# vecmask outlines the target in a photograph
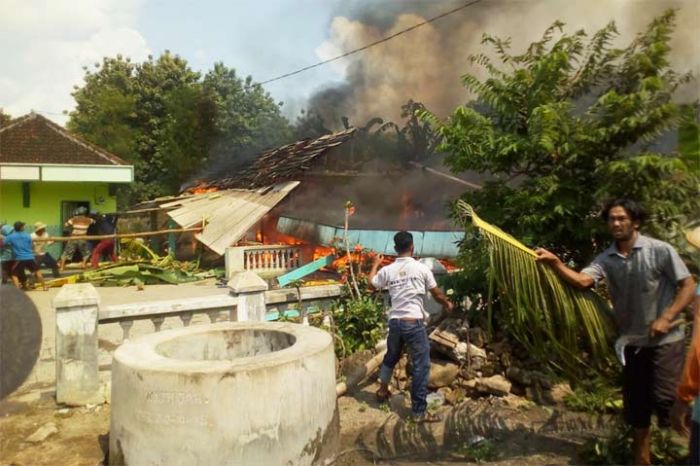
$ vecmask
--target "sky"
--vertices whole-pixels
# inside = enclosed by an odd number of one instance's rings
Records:
[[[139,62],[168,50],[185,58],[193,69],[205,73],[218,60],[259,82],[333,56],[460,5],[464,0],[21,0],[0,0],[0,107],[15,118],[34,110],[63,125],[68,118],[61,113],[74,107],[71,91],[82,84],[83,66],[91,67],[105,56],[121,54]],[[352,105],[376,114],[391,106],[394,119],[408,97],[419,98],[435,107],[459,105],[462,94],[458,78],[467,68],[467,54],[479,50],[482,32],[513,36],[515,47],[536,39],[553,20],[562,18],[573,27],[599,28],[612,18],[619,22],[622,35],[629,38],[652,17],[668,6],[680,8],[677,42],[682,48],[675,61],[698,73],[700,11],[696,0],[483,0],[478,6],[427,26],[355,58],[329,64],[265,86],[275,99],[282,102],[285,115],[294,117],[320,89],[340,88],[349,81],[357,90],[347,95]],[[372,115],[357,113],[353,122]]]
[[[0,0],[0,54],[3,58],[0,68],[0,108],[15,117],[34,110],[62,124],[67,120],[62,111],[73,109],[74,103],[71,93],[74,86],[82,84],[83,66],[91,67],[105,56],[114,56],[119,53],[136,61],[145,60],[149,54],[158,55],[166,49],[185,58],[193,69],[205,72],[218,60],[235,69],[243,76],[250,75],[258,82],[320,60],[316,49],[324,42],[331,20],[331,10],[339,3],[335,0],[233,0],[224,1],[202,0],[196,1],[174,0]],[[286,111],[295,114],[313,91],[324,83],[342,80],[342,69],[326,67],[311,71],[297,78],[271,84],[266,87],[276,99],[285,102]]]

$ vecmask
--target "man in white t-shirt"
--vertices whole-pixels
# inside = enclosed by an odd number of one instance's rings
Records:
[[[400,231],[394,237],[394,245],[398,256],[395,262],[377,271],[384,256],[380,255],[375,257],[368,279],[374,289],[388,289],[392,304],[389,316],[389,334],[387,340],[387,351],[380,370],[380,387],[376,395],[382,402],[390,397],[388,386],[394,368],[401,356],[402,348],[406,346],[413,364],[411,391],[412,413],[416,422],[434,422],[440,420],[438,416],[427,412],[427,404],[426,400],[430,368],[430,346],[424,321],[427,316],[423,307],[423,296],[428,292],[450,313],[454,307],[437,286],[435,279],[429,268],[412,257],[414,250],[412,235],[406,231]]]

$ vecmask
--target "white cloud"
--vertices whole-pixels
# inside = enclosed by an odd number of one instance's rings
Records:
[[[0,108],[15,117],[25,114],[32,110],[50,113],[45,115],[62,125],[68,119],[59,113],[74,108],[74,101],[71,94],[74,85],[82,85],[84,72],[82,68],[101,61],[104,56],[125,55],[136,61],[144,60],[150,52],[146,39],[134,28],[141,5],[141,0],[0,0],[0,55],[3,59],[0,69]]]

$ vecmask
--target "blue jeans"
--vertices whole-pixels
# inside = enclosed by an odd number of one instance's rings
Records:
[[[379,377],[381,382],[388,384],[391,378],[394,367],[400,359],[402,350],[405,345],[411,358],[413,368],[411,390],[412,414],[419,415],[425,413],[427,406],[426,399],[430,368],[430,348],[426,328],[422,320],[408,321],[392,318],[389,322],[389,332],[387,340],[387,351],[380,369]]]

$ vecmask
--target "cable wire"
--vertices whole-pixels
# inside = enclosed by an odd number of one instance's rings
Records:
[[[360,52],[388,41],[396,37],[416,29],[427,24],[431,23],[469,7],[482,1],[483,0],[473,0],[465,4],[424,21],[397,32],[391,35],[353,50],[347,52],[332,58],[313,64],[288,73],[263,81],[259,84],[263,85],[295,75],[311,69],[315,68]]]

